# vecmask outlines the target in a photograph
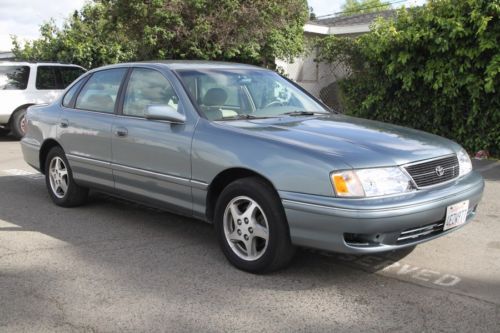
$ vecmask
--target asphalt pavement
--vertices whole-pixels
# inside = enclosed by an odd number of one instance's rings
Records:
[[[253,275],[239,271],[231,266],[220,251],[211,225],[93,192],[88,204],[82,207],[66,209],[51,204],[42,176],[24,163],[18,141],[0,136],[0,332],[252,332],[500,332],[500,161],[473,161],[486,180],[485,193],[474,221],[456,232],[408,250],[368,256],[352,256],[301,249],[289,269],[268,275]]]

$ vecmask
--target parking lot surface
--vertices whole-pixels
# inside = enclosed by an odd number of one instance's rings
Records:
[[[390,331],[401,332],[500,332],[500,161],[474,161],[486,180],[485,193],[476,218],[472,223],[449,235],[409,250],[370,256],[351,256],[301,249],[290,268],[270,275],[253,275],[236,270],[225,259],[219,248],[211,225],[96,193],[92,193],[89,204],[79,208],[65,209],[52,204],[45,188],[43,177],[24,163],[18,142],[0,136],[0,332],[142,332],[146,331],[189,332],[253,331],[276,332]]]

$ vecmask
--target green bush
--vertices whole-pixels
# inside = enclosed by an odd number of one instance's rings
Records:
[[[353,73],[341,83],[344,102],[350,114],[404,125],[435,133],[456,140],[471,152],[486,149],[496,156],[500,156],[500,0],[430,0],[426,6],[399,10],[396,17],[390,20],[379,20],[371,27],[373,31],[356,39],[330,37],[320,42],[322,49],[319,60],[334,62],[343,61],[351,67]]]

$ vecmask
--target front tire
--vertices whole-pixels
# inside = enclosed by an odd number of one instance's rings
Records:
[[[81,205],[85,203],[88,196],[88,189],[80,186],[75,183],[72,172],[64,152],[61,147],[55,147],[50,150],[47,156],[45,163],[45,178],[48,191],[52,200],[56,205],[64,207],[73,207]]]
[[[21,109],[17,111],[12,115],[10,126],[13,136],[18,139],[22,139],[25,135],[26,134],[27,126],[26,116],[27,110],[25,109]]]
[[[215,227],[221,248],[227,259],[236,267],[242,270],[253,273],[264,273],[273,271],[283,268],[289,264],[295,252],[295,248],[291,243],[288,226],[284,210],[278,196],[270,185],[259,177],[249,177],[234,181],[223,190],[217,202],[215,212]]]

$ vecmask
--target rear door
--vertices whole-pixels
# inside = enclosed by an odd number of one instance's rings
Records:
[[[95,187],[106,188],[114,188],[114,183],[111,168],[111,131],[121,85],[129,68],[117,68],[99,71],[94,73],[87,79],[74,86],[68,91],[63,100],[63,109],[59,124],[58,135],[72,167],[75,179],[83,183],[91,184]]]
[[[112,134],[113,170],[116,189],[128,195],[140,199],[147,198],[149,202],[156,202],[172,210],[190,214],[192,210],[191,189],[190,183],[191,173],[191,161],[190,157],[191,143],[195,122],[192,117],[187,117],[185,124],[179,124],[163,121],[147,120],[144,116],[147,105],[168,105],[183,113],[183,105],[179,100],[178,95],[167,77],[159,71],[149,68],[134,68],[131,72],[127,83],[124,88],[123,106],[114,123]]]

